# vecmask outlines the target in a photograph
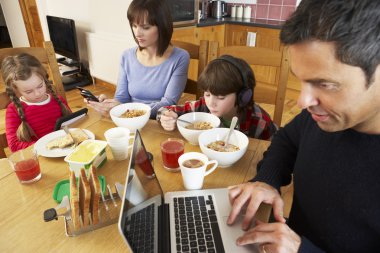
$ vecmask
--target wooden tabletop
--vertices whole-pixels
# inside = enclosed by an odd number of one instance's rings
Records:
[[[47,209],[56,207],[57,203],[52,199],[53,189],[57,182],[69,178],[69,165],[63,161],[63,157],[57,158],[38,157],[39,158],[42,174],[42,178],[38,182],[30,184],[20,184],[15,174],[5,158],[0,160],[0,184],[2,188],[0,192],[0,252],[116,252],[129,252],[118,231],[116,223],[112,225],[74,237],[67,237],[65,233],[64,222],[62,218],[49,222],[43,222],[43,212]],[[267,149],[269,142],[255,139],[250,139],[248,150],[241,160],[229,168],[217,168],[215,172],[206,177],[203,188],[220,188],[248,181],[256,174],[256,164],[262,157],[263,152]],[[153,163],[156,174],[165,192],[172,191],[184,190],[181,174],[168,172],[163,168],[159,142],[171,137],[181,138],[180,133],[176,130],[172,132],[165,132],[155,121],[150,120],[141,132],[142,138],[147,149],[154,157]],[[103,167],[98,169],[98,174],[105,176],[107,184],[113,186],[116,181],[123,184],[128,168],[129,160],[117,161],[113,159],[111,152],[107,146],[107,154],[108,160]],[[89,115],[81,121],[76,123],[75,127],[86,128],[95,134],[96,139],[104,140],[104,131],[115,126],[110,119],[101,117],[89,109]],[[186,142],[185,147],[185,152],[196,151],[200,152],[199,146],[194,146]]]

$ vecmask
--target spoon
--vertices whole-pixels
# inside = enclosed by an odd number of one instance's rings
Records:
[[[225,145],[223,146],[226,148],[228,144],[230,137],[237,123],[238,119],[236,116],[234,118],[233,116],[231,123],[228,134],[227,135],[224,141]]]
[[[186,120],[181,119],[177,118],[178,121],[189,124],[193,124],[193,123]]]

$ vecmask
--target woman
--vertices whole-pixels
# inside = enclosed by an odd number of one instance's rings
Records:
[[[133,48],[127,49],[122,56],[117,88],[114,99],[108,99],[103,94],[99,96],[100,102],[86,101],[91,107],[106,116],[111,108],[121,103],[134,102],[139,102],[147,104],[151,106],[151,118],[155,118],[158,109],[164,106],[172,105],[177,103],[185,87],[187,79],[188,66],[190,60],[189,55],[185,50],[173,47],[170,43],[173,31],[172,21],[168,5],[165,0],[135,0],[130,4],[127,14],[134,38],[138,46]]]

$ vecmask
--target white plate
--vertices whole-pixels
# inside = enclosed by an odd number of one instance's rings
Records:
[[[67,155],[73,151],[74,147],[62,148],[64,149],[59,148],[53,149],[50,150],[46,148],[47,143],[54,139],[65,136],[66,133],[62,130],[58,130],[58,131],[53,132],[44,136],[37,141],[34,145],[34,150],[36,150],[39,156],[40,155],[46,157],[63,157]],[[95,134],[90,131],[86,129],[83,129],[85,133],[89,136],[89,139],[95,139]],[[77,128],[75,128],[70,128],[70,130],[73,130]]]

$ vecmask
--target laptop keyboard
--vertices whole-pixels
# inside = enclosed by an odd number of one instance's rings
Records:
[[[187,197],[175,197],[174,200],[176,247],[177,252],[188,252],[192,253],[201,252],[216,253],[224,252],[224,249],[220,232],[214,207],[212,195],[207,196]]]
[[[126,228],[127,232],[125,233],[127,236],[128,242],[132,242],[131,246],[134,252],[138,253],[141,252],[145,253],[154,252],[154,214],[155,212],[154,203],[132,214],[129,218],[126,224]]]

